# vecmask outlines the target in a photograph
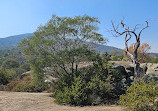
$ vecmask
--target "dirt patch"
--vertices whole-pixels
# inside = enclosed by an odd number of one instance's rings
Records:
[[[53,102],[54,100],[54,98],[50,97],[50,94],[48,93],[28,93],[14,92],[10,92],[0,91],[0,111],[123,111],[123,109],[119,106],[98,106],[76,107],[66,106],[58,105]]]

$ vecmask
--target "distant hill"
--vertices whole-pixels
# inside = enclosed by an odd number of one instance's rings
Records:
[[[107,52],[107,53],[111,54],[113,50],[116,50],[117,51],[117,55],[122,55],[123,50],[112,46],[109,46],[100,44],[96,44],[93,46],[96,51],[97,52],[103,54]]]
[[[18,43],[25,38],[26,38],[30,37],[34,35],[33,33],[25,33],[27,34],[23,34],[11,36],[4,38],[0,38],[0,49],[5,48],[5,49],[8,48],[12,48],[15,47],[13,48],[17,47]],[[99,53],[105,53],[106,52],[111,53],[112,50],[117,50],[119,56],[120,55],[122,54],[122,50],[118,48],[110,46],[98,44],[96,44],[93,46],[95,50]]]
[[[22,34],[8,37],[4,38],[0,38],[0,49],[12,48],[16,48],[19,42],[25,38],[27,38],[35,35],[32,33],[25,33],[27,34]],[[122,55],[122,49],[116,48],[117,47],[109,46],[100,44],[97,44],[93,45],[94,48],[97,52],[102,54],[106,52],[110,54],[111,54],[112,51],[115,50],[117,51],[117,55]],[[158,57],[158,53],[151,53],[149,54],[153,57]]]
[[[22,39],[30,37],[34,35],[33,33],[25,33],[27,34],[23,34],[12,36],[11,36],[4,38],[0,38],[0,48],[7,47],[16,47],[17,45]]]
[[[150,53],[150,56],[154,57],[158,57],[158,53]]]

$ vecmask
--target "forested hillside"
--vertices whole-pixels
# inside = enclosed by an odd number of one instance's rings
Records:
[[[22,39],[30,37],[34,35],[33,33],[25,33],[27,34],[23,34],[11,36],[5,38],[1,37],[0,40],[0,48],[5,47],[10,47],[17,46],[17,45]]]

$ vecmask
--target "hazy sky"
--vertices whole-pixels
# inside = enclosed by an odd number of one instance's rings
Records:
[[[124,38],[122,37],[118,38],[112,37],[110,33],[106,31],[108,30],[106,29],[111,29],[111,20],[112,20],[116,23],[117,23],[121,20],[123,15],[126,19],[125,20],[126,24],[127,24],[132,27],[136,24],[144,24],[145,26],[145,21],[149,19],[149,25],[150,27],[143,32],[141,36],[141,42],[150,44],[151,46],[151,52],[158,52],[158,0],[0,0],[0,37],[4,37],[26,33],[31,33],[35,31],[40,24],[44,24],[51,18],[52,14],[56,14],[58,16],[68,16],[73,17],[78,15],[82,15],[86,14],[92,16],[98,17],[101,22],[99,26],[100,28],[99,32],[104,35],[105,38],[108,38],[109,42],[108,41],[107,45],[113,46],[124,49]],[[130,43],[134,42],[134,40]]]

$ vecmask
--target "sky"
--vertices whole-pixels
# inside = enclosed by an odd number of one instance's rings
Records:
[[[148,43],[151,47],[150,53],[151,52],[157,52],[158,54],[158,0],[0,0],[0,38],[21,34],[28,33],[32,33],[36,30],[39,25],[43,25],[46,24],[53,14],[63,17],[65,16],[72,17],[80,15],[81,16],[85,14],[96,17],[100,20],[101,24],[97,25],[99,26],[99,30],[98,32],[102,34],[106,39],[108,39],[107,45],[112,46],[123,49],[124,47],[124,37],[114,37],[108,32],[110,31],[107,31],[112,29],[111,21],[112,21],[116,24],[120,23],[120,22],[123,17],[125,18],[124,22],[132,28],[133,27],[137,24],[143,24],[144,27],[145,25],[145,21],[148,20],[149,24],[149,28],[148,28],[142,32],[141,37],[141,43]],[[130,46],[130,44],[135,42],[135,41],[134,37],[129,44]]]

